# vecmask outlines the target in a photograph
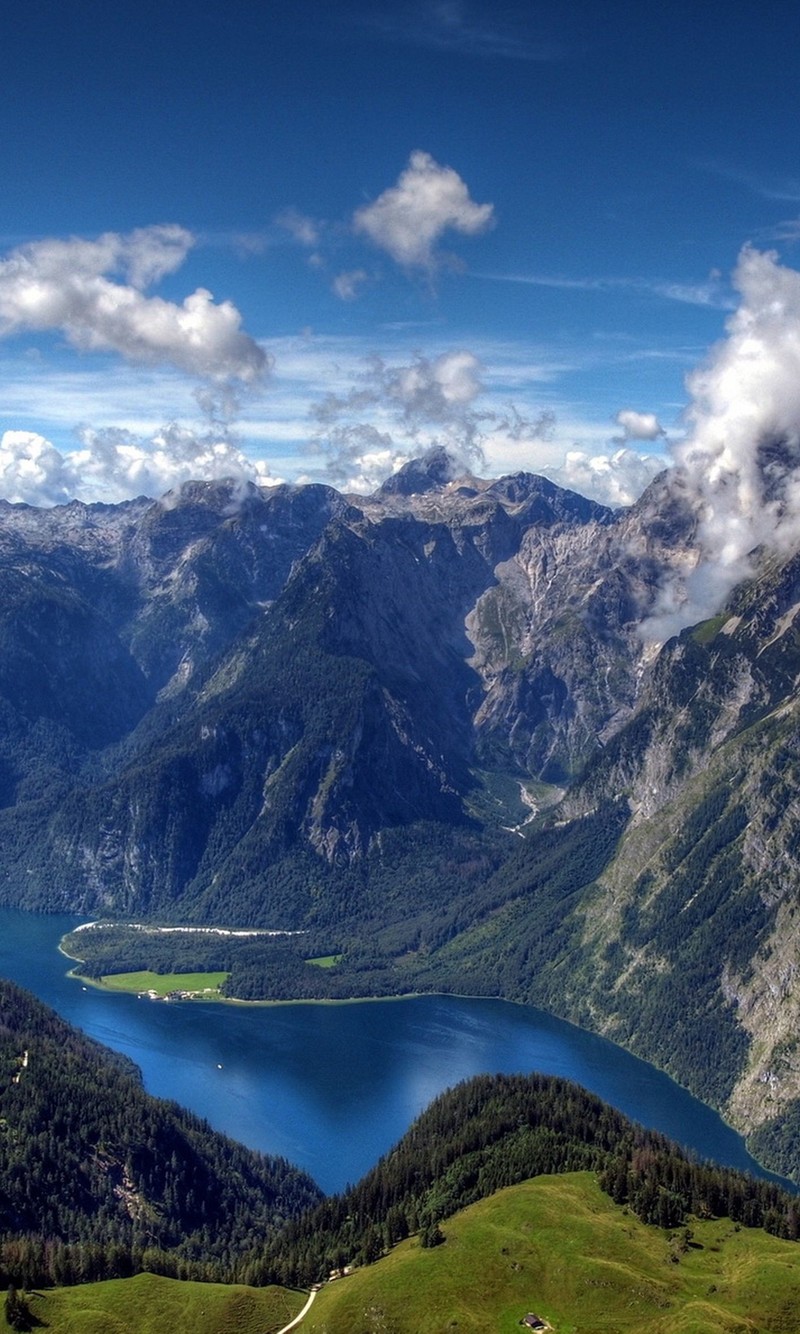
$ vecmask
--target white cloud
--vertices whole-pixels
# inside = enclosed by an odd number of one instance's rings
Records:
[[[389,188],[372,203],[358,210],[353,219],[354,229],[367,235],[374,244],[385,251],[400,265],[431,270],[437,265],[436,245],[446,231],[451,230],[466,235],[476,235],[488,229],[494,221],[493,204],[477,204],[470,197],[467,186],[454,169],[440,166],[428,153],[418,150],[411,154],[408,167],[400,176],[396,185]]]
[[[26,332],[60,331],[74,348],[85,351],[113,351],[132,364],[165,364],[210,382],[233,381],[250,386],[264,378],[270,361],[256,342],[241,330],[241,315],[230,302],[214,303],[211,293],[200,287],[179,305],[156,296],[146,296],[142,290],[180,267],[194,241],[190,233],[178,226],[155,226],[124,235],[107,233],[95,240],[51,239],[21,245],[0,262],[0,338]]]
[[[627,277],[589,276],[573,278],[562,275],[508,273],[473,273],[473,276],[485,280],[548,288],[557,290],[595,292],[630,292],[637,296],[654,296],[671,301],[712,309],[731,310],[735,307],[717,272],[712,273],[706,281],[697,283],[669,281],[631,276]]]
[[[664,470],[665,459],[644,455],[628,448],[620,448],[611,454],[603,453],[592,456],[581,450],[568,451],[561,467],[547,469],[547,475],[557,484],[615,508],[632,504],[658,473]]]
[[[621,428],[622,434],[617,440],[623,444],[632,440],[653,441],[665,436],[665,431],[654,413],[645,413],[630,409],[622,409],[615,416],[614,421]]]
[[[339,298],[346,301],[354,300],[357,295],[359,287],[369,278],[367,272],[363,269],[356,269],[339,273],[332,282],[332,289]]]
[[[276,216],[275,222],[299,244],[309,248],[317,246],[320,239],[320,226],[316,221],[293,207],[285,209]]]
[[[316,449],[325,456],[327,473],[332,482],[346,492],[370,494],[408,459],[408,454],[396,445],[390,433],[380,431],[372,424],[365,422],[334,423],[318,437]]]
[[[542,37],[532,41],[527,33],[509,25],[507,15],[499,13],[492,14],[493,26],[470,20],[458,0],[439,0],[438,4],[415,6],[409,13],[400,5],[390,13],[386,7],[375,7],[363,21],[392,40],[450,52],[472,58],[548,63],[566,58],[566,48],[559,42]]]
[[[14,503],[24,502],[36,505],[49,506],[66,502],[74,497],[74,480],[63,457],[48,440],[35,432],[8,430],[0,438],[0,497]]]
[[[481,391],[481,367],[478,358],[469,350],[458,350],[444,354],[432,360],[419,355],[409,366],[394,368],[382,367],[381,384],[388,398],[401,406],[405,420],[413,425],[429,420],[435,422],[447,422],[460,417]]]
[[[519,471],[544,472],[558,482],[581,489],[576,475],[562,472],[566,451],[582,452],[592,459],[615,451],[608,422],[616,406],[614,399],[596,402],[592,418],[558,389],[563,381],[569,386],[581,361],[564,359],[564,350],[513,340],[486,338],[455,349],[435,337],[436,325],[423,330],[433,345],[425,357],[412,349],[421,332],[417,327],[392,338],[393,353],[376,358],[363,337],[353,334],[304,334],[270,341],[279,372],[270,382],[270,394],[243,401],[233,445],[249,457],[266,460],[273,473],[298,480],[303,475],[369,491],[405,461],[439,442],[461,456],[465,469],[492,476]],[[48,357],[31,360],[21,345],[3,358],[3,427],[13,427],[47,439],[66,457],[74,452],[75,423],[101,423],[149,445],[171,421],[195,440],[229,441],[228,422],[223,420],[229,385],[217,386],[223,397],[202,395],[211,416],[200,422],[196,404],[187,396],[185,377],[174,370],[111,361],[99,376],[87,359],[73,369]],[[601,348],[592,351],[594,371],[609,365],[616,370],[620,352]],[[600,498],[616,503],[629,493],[598,491],[596,470],[582,483]],[[84,499],[91,498],[88,482],[68,473],[60,480]],[[43,504],[65,498],[66,493],[41,491]],[[309,425],[309,404],[316,402],[313,424]],[[372,427],[377,435],[369,437],[362,427]]]
[[[699,564],[683,583],[674,583],[665,589],[661,613],[647,628],[653,638],[660,639],[717,611],[730,589],[750,572],[756,547],[786,554],[800,542],[800,273],[780,265],[775,254],[744,247],[733,279],[742,301],[727,325],[727,338],[713,350],[707,362],[687,378],[692,402],[687,414],[689,429],[686,440],[672,448],[682,481],[698,512]]]
[[[264,484],[275,482],[264,463],[251,461],[231,441],[197,434],[171,423],[145,439],[127,430],[83,428],[79,433],[79,448],[63,453],[37,432],[7,431],[0,438],[0,495],[11,502],[50,506],[76,498],[88,501],[116,502],[142,495],[157,497],[189,480],[233,478]]]
[[[346,473],[350,489],[367,489],[361,473],[353,472],[353,465],[367,453],[372,460],[370,474],[376,472],[375,456],[385,459],[385,477],[410,456],[423,453],[434,444],[443,445],[469,469],[482,465],[483,415],[474,411],[473,402],[482,390],[479,360],[468,350],[454,350],[431,359],[418,354],[410,363],[392,367],[374,354],[356,376],[356,385],[344,394],[329,393],[311,411],[317,427],[312,448],[326,457],[331,478],[340,482]]]
[[[348,390],[328,393],[311,412],[317,425],[311,450],[326,459],[326,468],[333,481],[355,491],[370,491],[411,457],[419,456],[435,445],[444,446],[464,472],[493,473],[543,469],[546,464],[555,467],[563,460],[564,447],[554,443],[555,417],[548,408],[530,416],[486,393],[482,362],[471,349],[455,349],[431,358],[418,354],[406,363],[391,365],[376,355],[366,358],[352,376],[352,385]],[[530,373],[536,378],[539,372],[535,366]]]

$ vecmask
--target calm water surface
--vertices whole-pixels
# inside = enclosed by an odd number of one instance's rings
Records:
[[[66,976],[70,963],[57,950],[58,941],[79,919],[72,917],[40,917],[0,909],[0,974],[28,988],[86,1033],[137,1061],[149,1092],[179,1101],[245,1145],[285,1157],[308,1171],[326,1192],[356,1181],[404,1133],[415,1116],[444,1088],[477,1073],[541,1071],[574,1079],[641,1123],[660,1130],[705,1157],[750,1171],[759,1171],[740,1138],[718,1116],[655,1069],[608,1042],[536,1010],[499,1001],[435,997],[339,1005],[295,1004],[273,1007],[157,1003],[89,988]]]

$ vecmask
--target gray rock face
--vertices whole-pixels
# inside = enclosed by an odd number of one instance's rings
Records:
[[[631,714],[645,659],[638,628],[652,610],[664,568],[685,554],[686,539],[664,485],[632,511],[619,515],[529,474],[490,480],[453,476],[453,461],[441,450],[406,467],[370,499],[348,499],[327,488],[194,483],[156,503],[141,500],[123,506],[0,507],[0,708],[6,740],[0,747],[0,794],[8,812],[10,844],[19,844],[32,799],[54,798],[37,838],[43,877],[51,874],[54,848],[81,903],[149,903],[160,882],[171,901],[250,840],[264,866],[295,845],[334,865],[362,857],[379,831],[421,819],[463,824],[475,766],[567,783]],[[65,808],[64,787],[77,788]]]

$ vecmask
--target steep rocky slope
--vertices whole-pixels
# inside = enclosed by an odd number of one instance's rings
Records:
[[[752,1147],[787,1172],[800,1170],[797,1130],[800,1125],[800,977],[798,973],[800,730],[800,557],[767,559],[716,618],[685,631],[666,645],[642,680],[635,711],[565,795],[549,828],[532,832],[526,847],[507,860],[486,892],[494,914],[477,920],[440,950],[436,967],[443,978],[468,975],[470,991],[499,978],[503,994],[543,1005],[606,1034],[654,1061],[722,1110],[735,1125],[752,1136]],[[618,822],[607,851],[597,855],[598,832]]]
[[[245,489],[197,484],[157,505],[43,512],[10,510],[12,536],[0,577],[11,590],[25,560],[37,562],[34,586],[48,624],[64,625],[28,673],[35,650],[23,612],[8,630],[4,704],[13,720],[6,755],[5,868],[10,899],[24,874],[26,901],[158,911],[185,900],[203,914],[213,887],[230,876],[251,885],[249,918],[297,926],[309,908],[308,893],[296,890],[298,858],[319,863],[319,875],[362,859],[381,831],[427,820],[453,829],[474,820],[465,803],[476,786],[475,767],[559,781],[569,778],[633,706],[642,653],[636,627],[653,605],[660,570],[674,548],[674,530],[651,524],[647,506],[623,518],[534,476],[441,482],[445,457],[435,453],[358,505],[324,488]],[[291,855],[296,863],[289,892],[274,884],[271,869]],[[58,800],[49,801],[38,773],[47,761]]]
[[[800,711],[796,687],[800,674],[800,558],[765,563],[756,579],[738,590],[721,615],[672,641],[661,654],[636,714],[571,799],[576,806],[608,791],[625,793],[633,815],[614,861],[582,907],[584,951],[607,962],[587,991],[596,1022],[625,1041],[634,1041],[684,1079],[697,1079],[699,1055],[714,1030],[718,1035],[717,1071],[706,1077],[733,1122],[746,1129],[763,1126],[762,1139],[770,1139],[769,1122],[800,1107],[800,1059],[797,1046],[800,997],[796,916],[800,905],[798,850]]]

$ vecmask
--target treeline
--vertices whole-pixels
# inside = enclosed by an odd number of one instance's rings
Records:
[[[441,1224],[455,1212],[503,1188],[540,1174],[595,1170],[604,1188],[616,1201],[625,1203],[644,1221],[668,1228],[684,1223],[688,1214],[726,1215],[745,1226],[761,1226],[778,1235],[796,1239],[800,1228],[798,1201],[771,1182],[758,1180],[727,1168],[698,1163],[658,1133],[642,1129],[590,1093],[565,1080],[536,1074],[529,1076],[482,1076],[466,1082],[438,1097],[391,1152],[354,1187],[291,1222],[266,1246],[261,1264],[252,1271],[259,1280],[308,1285],[349,1264],[371,1263],[403,1237],[420,1231],[423,1245],[441,1240]]]
[[[419,991],[464,992],[527,1001],[533,969],[540,977],[574,930],[569,915],[582,890],[600,875],[610,859],[629,812],[624,803],[607,803],[594,813],[567,826],[541,829],[524,841],[481,837],[472,829],[446,830],[437,824],[417,824],[411,846],[406,831],[382,832],[360,871],[352,868],[343,877],[340,909],[331,909],[332,885],[327,883],[325,919],[294,936],[236,938],[198,934],[144,932],[122,924],[71,933],[63,944],[68,953],[82,959],[75,971],[90,977],[149,968],[156,972],[229,971],[222,994],[241,999],[341,999]],[[479,927],[506,906],[516,915],[515,930],[492,939]],[[323,970],[307,962],[311,957],[340,955],[338,966]],[[239,926],[249,920],[226,918]],[[480,929],[474,943],[469,932]]]
[[[643,1222],[672,1229],[684,1223],[689,1213],[700,1218],[726,1217],[743,1226],[762,1228],[774,1235],[794,1241],[800,1236],[800,1202],[777,1184],[715,1165],[695,1162],[671,1145],[661,1145],[649,1139],[630,1150],[626,1144],[600,1174],[600,1184],[616,1203],[628,1205]]]
[[[206,972],[226,972],[230,975],[221,988],[223,996],[241,1000],[348,999],[356,995],[373,997],[394,994],[398,983],[388,962],[356,945],[349,951],[347,967],[338,970],[316,966],[309,959],[341,953],[338,934],[307,931],[297,936],[269,936],[233,937],[194,932],[158,932],[121,924],[105,924],[71,933],[61,943],[71,957],[81,956],[73,971],[79,976],[95,979],[114,974],[149,970],[159,974]]]
[[[306,1175],[282,1160],[257,1154],[212,1131],[208,1124],[177,1106],[146,1095],[134,1065],[100,1047],[11,983],[0,981],[0,1282],[24,1286],[127,1275],[143,1268],[176,1276],[234,1281],[246,1265],[250,1252],[283,1223],[319,1200],[322,1193]]]

